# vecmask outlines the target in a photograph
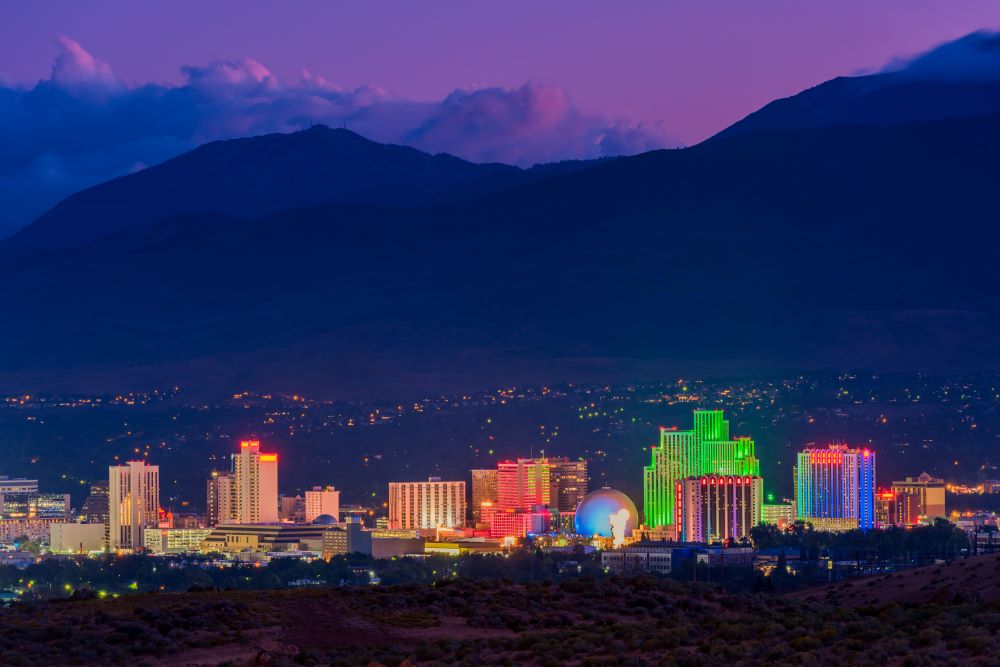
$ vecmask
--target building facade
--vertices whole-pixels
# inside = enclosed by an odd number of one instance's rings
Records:
[[[23,494],[38,493],[39,489],[38,484],[38,480],[22,478],[11,478],[7,476],[0,476],[0,496],[11,494]]]
[[[896,518],[898,525],[910,526],[918,524],[922,521],[932,520],[936,518],[946,518],[945,498],[946,493],[944,480],[923,473],[917,478],[908,477],[903,480],[891,482],[891,491],[894,495],[898,514]]]
[[[56,518],[23,518],[21,519],[0,519],[0,543],[9,544],[18,538],[26,536],[31,540],[46,543],[50,540],[51,526],[58,523],[64,523],[66,519]]]
[[[339,525],[327,527],[322,537],[322,558],[328,561],[335,556],[356,553],[372,555],[372,535],[374,531],[367,529],[359,522],[350,521]]]
[[[683,563],[713,567],[738,566],[752,565],[754,550],[750,547],[727,547],[719,545],[709,545],[679,544],[675,542],[650,542],[642,541],[618,549],[606,550],[601,553],[603,567],[611,574],[624,575],[643,573],[671,574]]]
[[[589,489],[588,465],[586,460],[571,460],[567,458],[558,458],[550,459],[551,465],[551,509],[560,513],[566,514],[575,512],[578,505],[587,494]]]
[[[214,530],[207,528],[150,528],[144,530],[144,547],[153,554],[160,555],[194,554],[201,552],[202,544]]]
[[[113,550],[134,550],[144,547],[143,532],[146,528],[154,528],[158,526],[160,484],[159,483],[159,466],[151,466],[142,461],[131,461],[122,466],[109,466],[109,547]]]
[[[502,510],[531,510],[536,507],[543,506],[561,512],[573,512],[588,491],[588,473],[587,462],[583,460],[571,460],[565,457],[524,458],[511,461],[503,461],[498,464],[496,488],[496,506]]]
[[[660,427],[660,444],[652,448],[650,465],[644,467],[644,504],[645,524],[653,528],[673,525],[676,520],[675,504],[677,483],[685,478],[715,475],[760,477],[760,466],[755,454],[755,442],[749,437],[730,438],[730,428],[722,410],[695,410],[694,415],[694,429],[686,431],[673,430]]]
[[[237,523],[235,488],[235,474],[231,471],[213,471],[207,483],[206,500],[207,511],[206,515],[208,526],[213,527],[226,523]]]
[[[316,518],[322,515],[328,515],[339,521],[340,517],[340,491],[331,486],[322,487],[316,486],[311,490],[305,492],[305,521],[309,523],[313,522]]]
[[[90,523],[107,524],[109,520],[110,509],[109,502],[109,487],[107,481],[103,481],[91,485],[89,493],[81,509],[81,517],[85,522]]]
[[[474,525],[482,522],[482,508],[484,502],[493,505],[497,502],[498,469],[472,469],[471,474],[471,501],[472,519]]]
[[[465,481],[443,481],[434,477],[425,482],[394,482],[389,484],[389,529],[431,529],[440,527],[459,528],[464,527],[467,508]]]
[[[489,534],[491,538],[523,538],[530,534],[540,534],[549,532],[551,524],[551,514],[543,508],[539,508],[539,511],[528,511],[519,509],[501,510],[490,510],[484,516],[484,521],[489,524]]]
[[[60,519],[66,521],[70,519],[71,509],[71,499],[69,494],[49,493],[41,493],[37,492],[4,494],[0,500],[0,519],[16,519],[45,518]]]
[[[101,523],[53,523],[50,527],[50,552],[58,554],[83,554],[104,551],[106,543],[106,526]]]
[[[830,445],[826,448],[809,448],[798,454],[794,475],[797,518],[812,524],[818,530],[840,531],[853,529],[870,530],[876,526],[876,457],[874,452],[866,448],[851,448],[845,445]]]
[[[201,544],[201,552],[208,553],[238,554],[243,552],[266,553],[270,552],[307,551],[321,552],[324,532],[328,526],[285,524],[239,524],[219,526],[211,531]]]
[[[786,503],[764,503],[762,506],[762,513],[761,522],[767,524],[778,526],[779,528],[783,529],[794,523],[796,519],[794,503]]]
[[[279,522],[278,503],[278,459],[277,454],[261,452],[259,441],[241,441],[240,452],[233,455],[235,514],[237,522],[247,524]]]
[[[761,477],[712,475],[699,477],[691,477],[677,483],[675,499],[676,524],[681,542],[715,543],[749,538],[751,528],[761,523],[762,511],[763,481]]]
[[[497,490],[497,507],[501,510],[530,510],[537,506],[548,506],[551,502],[551,467],[547,459],[527,459],[523,458],[512,461],[502,461],[498,463]]]

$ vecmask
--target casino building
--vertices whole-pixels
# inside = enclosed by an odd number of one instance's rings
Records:
[[[798,453],[796,466],[793,472],[796,501],[796,511],[798,518],[812,524],[816,530],[841,531],[860,529],[866,531],[876,527],[876,456],[874,451],[866,448],[852,448],[846,445],[830,445],[826,448],[810,448]]]
[[[677,483],[675,499],[675,523],[680,541],[685,542],[712,543],[749,538],[751,528],[761,523],[762,511],[763,481],[759,476],[741,476],[709,475],[698,477],[690,477]]]
[[[694,429],[685,431],[660,427],[660,444],[652,449],[650,465],[644,467],[644,502],[645,524],[654,529],[673,525],[676,520],[676,483],[689,477],[716,475],[747,477],[760,477],[760,465],[755,453],[755,443],[749,436],[731,438],[729,423],[722,410],[695,410],[694,415]]]

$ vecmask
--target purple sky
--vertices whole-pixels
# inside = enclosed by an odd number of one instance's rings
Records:
[[[304,128],[315,122],[347,126],[375,140],[408,144],[432,152],[446,151],[473,160],[521,164],[625,154],[700,141],[770,101],[840,75],[877,70],[893,59],[916,54],[974,31],[1000,27],[1000,4],[993,0],[840,0],[828,2],[744,0],[627,2],[342,2],[172,1],[168,3],[52,0],[6,4],[0,29],[0,237],[25,224],[66,195],[93,184],[172,157],[208,140]]]
[[[583,109],[639,120],[658,120],[685,143],[695,143],[769,101],[841,74],[881,66],[892,57],[915,53],[980,28],[1000,28],[1000,5],[996,1],[842,0],[835,2],[716,0],[682,0],[622,3],[575,1],[481,3],[477,2],[277,2],[172,0],[168,3],[118,1],[10,3],[0,24],[0,75],[15,81],[33,81],[48,76],[57,35],[66,34],[111,66],[123,82],[180,82],[179,67],[251,56],[280,78],[293,78],[304,68],[346,88],[371,83],[402,97],[433,101],[462,86],[516,87],[531,79],[562,86]]]

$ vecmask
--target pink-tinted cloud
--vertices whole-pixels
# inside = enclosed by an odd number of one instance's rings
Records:
[[[56,58],[52,68],[51,81],[55,84],[65,88],[76,88],[82,86],[89,86],[116,89],[121,87],[108,64],[96,59],[77,42],[62,34],[56,41],[62,51]]]
[[[452,92],[425,122],[405,135],[405,142],[427,150],[437,150],[462,155],[474,155],[481,160],[503,162],[523,165],[572,157],[595,157],[636,153],[678,144],[657,124],[636,124],[625,121],[614,122],[588,115],[574,106],[564,91],[558,87],[531,82],[516,89],[490,88]]]
[[[12,231],[78,188],[133,171],[136,165],[154,164],[207,141],[262,133],[295,131],[319,123],[344,126],[377,141],[408,144],[430,152],[447,152],[474,161],[500,161],[526,166],[540,162],[629,154],[677,144],[658,124],[609,119],[580,110],[560,87],[532,82],[515,89],[487,88],[457,90],[439,102],[421,102],[399,97],[371,84],[346,90],[308,71],[295,81],[281,81],[262,64],[249,58],[181,68],[184,80],[178,85],[153,84],[127,85],[116,77],[111,68],[69,37],[60,37],[51,76],[32,86],[0,86],[0,143],[6,150],[0,156],[0,191],[12,193],[5,208],[9,218],[0,220],[0,234]]]

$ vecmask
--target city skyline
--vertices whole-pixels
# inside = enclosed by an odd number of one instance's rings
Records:
[[[658,495],[646,496],[644,512],[632,518],[648,530],[661,531],[670,527],[678,540],[688,533],[724,540],[748,536],[748,528],[760,524],[766,516],[785,516],[782,503],[766,502],[752,438],[737,435],[729,439],[729,422],[720,410],[695,410],[692,431],[660,428],[658,465],[644,467],[647,491],[657,470],[669,470],[673,521],[658,520]],[[504,518],[504,525],[518,536],[571,529],[573,514],[590,489],[586,460],[575,461],[565,457],[544,457],[535,459],[497,460],[495,469],[471,469],[467,480],[388,481],[387,522],[392,529],[476,528],[480,520],[487,526],[507,514],[525,516],[525,528]],[[878,483],[874,451],[836,443],[819,449],[808,443],[799,452],[791,472],[794,479],[791,516],[826,530],[870,529],[884,525],[914,525],[920,520],[944,516],[944,482],[926,474]],[[259,441],[244,440],[232,458],[232,470],[209,472],[204,520],[207,527],[244,524],[311,523],[322,515],[340,521],[340,491],[330,486],[311,486],[302,497],[282,494],[277,473],[277,455],[261,453]],[[131,532],[173,521],[173,514],[159,500],[159,466],[140,459],[109,467],[111,545],[133,550],[142,543]],[[40,494],[37,480],[0,477],[0,508],[5,519],[70,518],[69,494]],[[718,515],[696,530],[687,524],[704,513],[695,506],[706,501]],[[738,488],[752,495],[714,498],[702,494],[725,488],[731,496]],[[108,492],[95,485],[77,516],[85,517],[92,498]],[[133,497],[152,499],[137,506]],[[569,516],[568,522],[557,520],[562,513]],[[738,528],[727,528],[730,518]],[[712,527],[722,522],[722,533]],[[259,509],[272,505],[273,512]],[[899,504],[884,505],[887,499]]]

